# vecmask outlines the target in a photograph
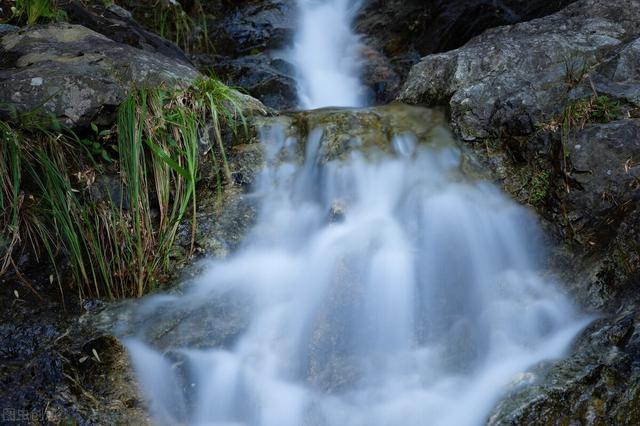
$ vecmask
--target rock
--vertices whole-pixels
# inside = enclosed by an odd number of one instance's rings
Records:
[[[581,263],[582,274],[585,278],[576,294],[581,302],[593,309],[612,308],[624,302],[628,304],[640,301],[636,286],[640,279],[640,171],[640,163],[635,159],[640,158],[640,120],[620,120],[609,123],[589,125],[569,139],[567,148],[572,167],[573,188],[562,196],[563,209],[574,240],[587,249],[585,255],[587,261]]]
[[[235,2],[231,5],[215,7],[215,3],[206,5],[207,10],[217,18],[208,20],[207,26],[210,40],[212,40],[214,54],[203,53],[192,56],[201,69],[210,70],[230,85],[241,87],[269,107],[281,110],[293,109],[297,106],[296,89],[292,67],[286,60],[281,50],[291,46],[296,22],[295,2],[288,0],[264,0],[248,2]]]
[[[20,28],[16,26],[7,24],[0,24],[0,36],[19,31]]]
[[[608,318],[599,319],[586,329],[575,345],[572,355],[549,368],[541,368],[534,374],[535,382],[532,386],[515,388],[495,409],[487,422],[491,426],[514,425],[557,425],[578,424],[586,426],[605,425],[630,426],[640,424],[640,312],[630,309]]]
[[[376,93],[378,102],[387,101],[394,98],[400,87],[394,87],[405,79],[411,67],[424,55],[451,50],[460,47],[470,39],[489,28],[530,20],[555,12],[573,1],[571,0],[496,0],[370,0],[365,2],[356,20],[355,26],[358,32],[363,34],[367,49],[387,58],[388,66],[385,73],[388,77],[380,76],[376,79],[370,79],[369,72],[365,72],[365,79]],[[379,90],[379,85],[385,85],[384,90]]]
[[[640,35],[640,28],[636,25],[640,17],[640,2],[633,0],[581,0],[550,16],[524,23],[490,30],[454,51],[427,56],[413,68],[398,98],[409,103],[448,103],[450,107],[452,126],[466,140],[500,136],[501,132],[528,134],[547,117],[559,114],[571,97],[571,91],[585,91],[577,86],[590,84],[585,79],[588,68],[595,68],[604,71],[621,60],[619,77],[627,85],[638,84],[632,68],[625,65],[630,59],[622,59],[621,52],[626,51],[624,58],[637,58],[629,43]]]
[[[212,70],[214,74],[224,79],[229,85],[241,88],[251,95],[259,99],[268,107],[281,110],[294,110],[297,105],[297,94],[296,83],[293,77],[292,65],[268,52],[263,52],[237,58],[231,58],[217,55],[199,55],[195,57],[200,68]]]
[[[21,424],[150,424],[138,392],[136,379],[130,366],[128,357],[121,343],[108,334],[83,325],[77,318],[79,302],[72,294],[64,295],[64,302],[56,288],[52,288],[48,280],[39,281],[36,276],[43,273],[30,271],[29,280],[33,293],[16,277],[3,280],[0,289],[0,398],[3,408],[2,422]]]
[[[173,43],[144,28],[134,20],[130,12],[115,4],[105,5],[105,2],[97,0],[90,1],[64,0],[58,4],[66,13],[69,23],[83,26],[99,33],[116,42],[126,44],[139,49],[160,54],[172,59],[191,65],[190,61],[183,51]]]
[[[47,26],[31,27],[3,36],[0,40],[0,104],[5,116],[13,110],[22,113],[40,110],[52,114],[60,122],[73,128],[85,127],[96,119],[105,125],[113,119],[113,112],[124,99],[128,90],[137,85],[157,86],[162,84],[173,85],[187,84],[200,75],[194,68],[159,54],[147,52],[115,42],[100,34],[81,26],[66,24],[52,24]]]

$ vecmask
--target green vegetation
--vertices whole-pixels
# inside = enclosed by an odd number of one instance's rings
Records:
[[[542,171],[532,176],[529,187],[529,197],[528,201],[531,205],[535,206],[539,206],[546,200],[550,190],[551,186],[551,173],[548,171]]]
[[[564,108],[562,120],[563,124],[563,129],[569,130],[572,128],[583,128],[586,124],[594,122],[597,123],[606,123],[616,119],[620,112],[620,104],[607,96],[595,94],[588,98],[571,102]]]
[[[132,92],[119,108],[116,128],[101,131],[93,124],[91,138],[82,138],[54,124],[38,122],[35,114],[21,116],[15,124],[0,122],[0,135],[4,142],[0,148],[0,241],[4,240],[7,251],[0,260],[0,275],[15,266],[14,257],[20,250],[29,249],[37,256],[46,255],[54,265],[67,264],[81,297],[119,298],[140,296],[153,289],[169,270],[177,232],[190,215],[193,248],[196,225],[196,186],[198,178],[200,152],[203,147],[211,152],[219,183],[230,175],[222,139],[222,126],[244,121],[236,92],[213,79],[202,79],[186,90],[140,89]],[[64,274],[57,271],[59,283]]]
[[[200,0],[194,0],[190,11],[185,11],[179,2],[168,0],[157,0],[151,5],[147,2],[136,0],[115,0],[115,3],[131,11],[136,20],[165,38],[174,42],[186,52],[205,51],[211,47],[207,27],[207,18]]]
[[[15,22],[20,24],[25,23],[29,25],[33,25],[41,23],[53,22],[63,20],[66,18],[65,12],[59,9],[56,0],[15,0],[15,6],[11,7],[12,15],[10,21]]]

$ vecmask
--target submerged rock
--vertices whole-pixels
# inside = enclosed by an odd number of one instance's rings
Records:
[[[0,43],[2,54],[0,61],[0,113],[7,115],[15,111],[19,113],[35,112],[50,113],[60,122],[71,127],[86,127],[93,121],[109,124],[117,107],[124,99],[128,90],[137,85],[187,84],[200,75],[194,68],[162,55],[148,52],[118,43],[96,32],[81,26],[66,24],[53,24],[45,26],[30,27],[2,36]]]

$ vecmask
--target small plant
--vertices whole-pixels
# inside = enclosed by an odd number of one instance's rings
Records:
[[[592,97],[591,108],[591,112],[590,116],[592,121],[602,123],[606,123],[615,120],[620,113],[620,103],[611,99],[608,96],[601,95]]]
[[[567,141],[573,129],[582,129],[586,124],[595,122],[600,123],[604,123],[609,122],[617,118],[620,113],[620,104],[607,96],[594,94],[593,96],[568,103],[562,114],[562,122],[563,140]]]
[[[66,16],[65,12],[59,9],[56,0],[16,0],[15,5],[12,9],[12,16],[11,21],[14,21],[18,23],[25,23],[29,25],[34,25],[39,23],[54,22],[64,20]]]
[[[588,75],[589,67],[583,58],[575,55],[571,55],[564,58],[565,72],[565,80],[568,86],[573,87],[579,83]]]
[[[530,182],[529,191],[529,197],[528,202],[534,206],[538,206],[542,204],[546,199],[548,195],[551,185],[551,173],[548,171],[541,171],[533,176]]]
[[[91,138],[83,138],[78,140],[86,149],[88,153],[94,160],[98,158],[109,163],[113,161],[109,152],[106,148],[106,142],[112,134],[111,130],[99,130],[96,124],[92,122],[91,127],[93,134]]]

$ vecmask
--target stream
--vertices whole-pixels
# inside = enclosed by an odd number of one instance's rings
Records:
[[[206,261],[203,272],[179,295],[154,296],[145,303],[142,314],[148,324],[168,312],[196,308],[212,314],[189,333],[202,336],[195,344],[175,344],[170,349],[155,347],[143,331],[126,343],[155,423],[162,425],[370,426],[395,425],[463,426],[483,424],[502,394],[528,383],[530,367],[563,356],[573,338],[586,322],[543,269],[540,260],[544,250],[534,215],[504,195],[498,188],[464,171],[465,152],[446,127],[437,125],[428,133],[398,129],[389,133],[387,147],[366,147],[359,138],[361,121],[340,137],[350,148],[342,155],[326,158],[332,148],[323,125],[310,130],[304,138],[293,137],[276,119],[260,129],[266,164],[251,192],[259,207],[256,222],[241,248],[225,259]],[[302,110],[326,107],[362,108],[367,104],[360,79],[359,37],[350,28],[358,3],[347,0],[299,0],[299,30],[289,55],[296,68],[299,102]],[[237,318],[237,326],[223,338],[207,341],[215,322],[226,317]]]

